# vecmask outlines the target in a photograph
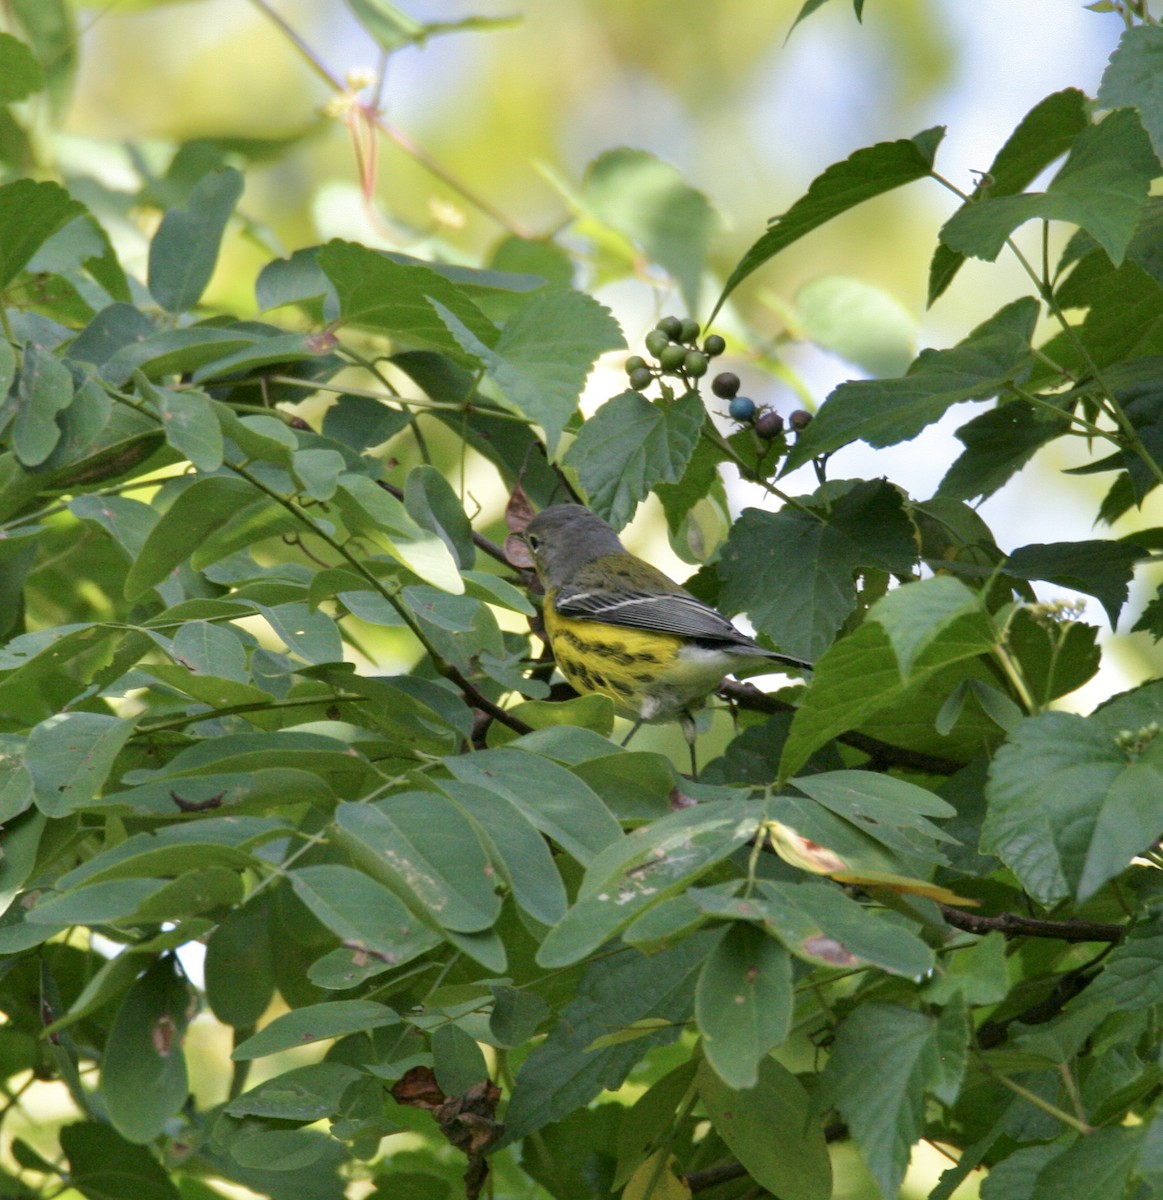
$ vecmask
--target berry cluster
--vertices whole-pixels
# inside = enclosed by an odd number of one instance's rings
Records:
[[[642,356],[630,356],[625,365],[631,387],[637,391],[644,391],[660,375],[678,376],[686,381],[698,379],[707,373],[710,359],[722,354],[727,346],[720,335],[709,335],[699,349],[697,342],[700,330],[697,322],[690,318],[681,319],[675,316],[665,316],[645,337],[645,347],[658,365],[652,368]]]
[[[653,365],[640,355],[630,356],[624,364],[631,388],[639,392],[645,391],[655,380],[665,376],[679,377],[688,387],[707,373],[710,360],[724,353],[726,346],[724,339],[716,334],[706,335],[700,348],[698,344],[700,329],[696,320],[669,315],[662,318],[644,338],[645,348],[658,365]],[[728,401],[730,417],[741,424],[751,425],[757,435],[768,442],[784,433],[785,419],[774,409],[758,407],[752,399],[738,394],[741,385],[739,377],[732,372],[721,372],[712,379],[711,389],[715,396]],[[797,410],[788,417],[787,424],[793,432],[801,432],[812,421],[812,415],[804,410]]]
[[[741,424],[751,424],[759,438],[771,441],[784,431],[784,418],[771,408],[758,408],[752,399],[738,394],[741,382],[738,376],[732,372],[722,372],[714,377],[710,387],[714,395],[729,402],[729,416]],[[805,410],[797,410],[790,415],[787,424],[796,432],[802,431],[812,421],[812,415]]]

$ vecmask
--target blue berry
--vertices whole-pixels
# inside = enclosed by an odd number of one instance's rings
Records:
[[[729,412],[732,419],[741,422],[750,422],[755,415],[756,407],[754,401],[745,396],[736,396],[730,400]]]

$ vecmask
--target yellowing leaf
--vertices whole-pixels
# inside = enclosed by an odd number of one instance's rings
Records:
[[[770,838],[772,846],[776,853],[791,865],[814,874],[831,875],[848,868],[848,864],[833,851],[801,835],[789,826],[775,820],[769,820],[764,823],[764,828]]]
[[[622,1193],[623,1200],[690,1200],[692,1193],[689,1187],[678,1174],[680,1168],[677,1159],[663,1150],[659,1150],[643,1162],[633,1174]],[[660,1162],[665,1156],[665,1163]]]
[[[962,897],[949,889],[933,883],[909,877],[886,872],[870,871],[841,871],[830,875],[838,882],[855,884],[869,888],[881,888],[899,894],[918,895],[941,903],[977,907],[980,902],[970,898]]]

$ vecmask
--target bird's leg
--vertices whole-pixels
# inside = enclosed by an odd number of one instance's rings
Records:
[[[697,783],[698,775],[696,747],[697,731],[694,717],[688,709],[683,709],[679,715],[680,727],[684,737],[687,742],[690,754],[691,774],[691,780]]]
[[[627,734],[620,744],[624,748],[630,741],[644,722],[642,718],[637,719]]]

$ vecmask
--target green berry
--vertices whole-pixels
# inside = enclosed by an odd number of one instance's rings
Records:
[[[669,340],[674,341],[678,340],[683,327],[683,323],[677,316],[666,316],[659,321],[655,328],[666,335]]]
[[[642,356],[634,355],[627,359],[625,365],[625,370],[628,375],[632,375],[637,371],[648,366]]]
[[[699,378],[706,374],[709,366],[708,360],[705,354],[696,350],[688,350],[684,356],[683,369],[686,374],[694,378]]]
[[[788,422],[793,430],[800,432],[807,428],[813,419],[812,414],[804,410],[796,410],[789,415]]]
[[[735,420],[741,422],[751,421],[756,411],[756,406],[753,400],[744,396],[736,396],[730,400],[729,410],[730,416]]]
[[[730,399],[735,396],[740,386],[739,376],[731,372],[722,372],[712,380],[711,388],[714,395],[722,399]]]
[[[687,318],[682,320],[679,333],[676,340],[685,344],[694,343],[698,336],[700,331],[698,322],[691,318]]]
[[[671,344],[669,336],[663,330],[655,329],[646,334],[644,341],[645,347],[652,357],[658,359],[662,352]]]
[[[647,366],[643,365],[632,372],[629,377],[630,387],[636,391],[642,391],[649,387],[654,377],[652,372]]]
[[[725,352],[726,346],[725,340],[721,336],[713,334],[708,336],[704,341],[703,346],[704,353],[709,357],[716,357],[721,355]]]
[[[774,410],[766,409],[754,420],[754,427],[757,435],[765,440],[771,440],[780,435],[784,427],[784,422],[782,416]]]
[[[684,366],[687,351],[679,344],[669,344],[658,357],[661,367],[667,371],[677,371]]]

